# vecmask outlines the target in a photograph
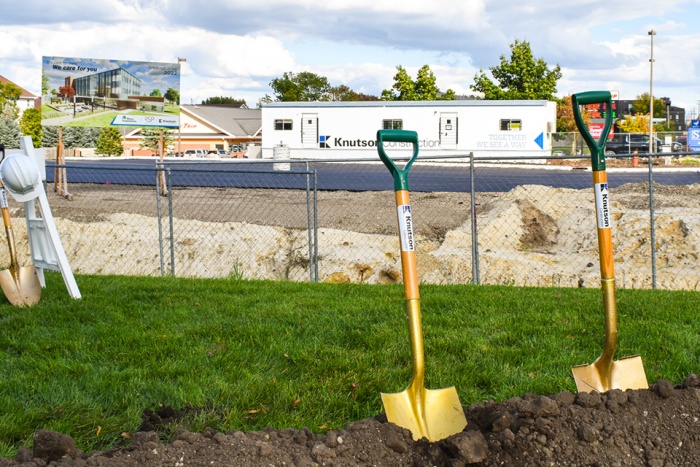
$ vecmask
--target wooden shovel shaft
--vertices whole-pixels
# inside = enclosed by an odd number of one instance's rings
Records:
[[[410,386],[419,390],[423,390],[425,368],[424,347],[420,306],[420,301],[418,285],[417,264],[415,251],[407,248],[401,244],[401,258],[405,298],[405,305],[409,331],[413,369],[413,377]],[[402,206],[410,206],[410,196],[408,190],[399,190],[395,192],[397,210]],[[398,216],[398,223],[402,222],[401,216]],[[401,232],[401,224],[398,228]]]

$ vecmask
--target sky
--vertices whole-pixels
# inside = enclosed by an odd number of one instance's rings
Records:
[[[180,91],[182,104],[197,104],[208,97],[223,96],[244,99],[254,109],[262,96],[274,94],[268,83],[288,72],[311,72],[327,78],[332,86],[345,85],[355,91],[378,96],[393,85],[397,65],[403,66],[414,79],[419,68],[428,64],[441,90],[453,89],[458,95],[471,95],[475,74],[499,65],[502,54],[510,58],[510,47],[516,40],[529,42],[535,58],[544,60],[550,67],[561,66],[562,77],[557,84],[557,97],[579,92],[598,90],[619,91],[619,99],[634,99],[652,88],[654,97],[670,97],[672,105],[685,108],[687,118],[697,115],[700,98],[700,27],[700,0],[521,0],[400,0],[68,0],[0,0],[0,74],[38,96],[41,91],[42,57],[76,57],[114,60],[181,63]],[[653,50],[653,71],[649,62]]]

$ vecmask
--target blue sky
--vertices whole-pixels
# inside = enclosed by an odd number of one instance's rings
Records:
[[[73,57],[173,63],[184,57],[180,87],[183,103],[198,103],[208,97],[222,95],[245,99],[252,108],[263,95],[272,93],[268,82],[286,72],[309,71],[327,77],[332,85],[344,84],[357,91],[377,95],[392,85],[397,64],[403,66],[413,77],[419,68],[428,63],[442,90],[452,89],[459,94],[470,94],[475,74],[496,65],[515,40],[529,41],[535,57],[562,68],[563,76],[558,85],[558,96],[589,90],[616,90],[624,100],[649,91],[651,41],[647,31],[655,29],[653,94],[671,98],[673,104],[687,109],[688,116],[696,115],[700,92],[696,83],[700,65],[700,0],[569,0],[563,3],[546,0],[443,0],[439,3],[420,0],[105,0],[72,0],[68,3],[44,0],[0,0],[0,74],[36,94],[40,93],[42,56]]]

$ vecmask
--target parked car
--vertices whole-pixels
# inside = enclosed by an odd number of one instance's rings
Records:
[[[564,156],[564,152],[560,150],[556,150],[552,152],[552,157],[560,157]]]
[[[686,151],[687,149],[687,135],[680,135],[676,137],[676,141],[674,141],[680,145],[680,147],[679,151]]]
[[[187,157],[204,157],[206,154],[204,150],[202,149],[189,149],[184,152],[184,156]]]

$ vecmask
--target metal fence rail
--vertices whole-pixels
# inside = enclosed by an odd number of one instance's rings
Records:
[[[47,193],[69,261],[77,274],[162,275],[249,278],[304,281],[383,283],[402,280],[391,178],[377,159],[321,161],[246,160],[217,164],[173,161],[148,167],[104,166],[97,164],[69,164],[65,166],[72,201],[53,191],[54,164],[47,164]],[[461,283],[543,286],[595,287],[599,285],[598,252],[590,170],[586,170],[586,159],[567,157],[554,160],[512,158],[498,162],[467,156],[419,158],[413,166],[409,181],[416,220],[417,255],[421,282],[442,284]],[[669,185],[663,162],[654,165],[646,156],[642,168],[608,168],[615,220],[613,238],[617,284],[621,287],[700,290],[700,272],[695,265],[700,254],[700,208],[696,208],[700,187],[700,171],[690,172],[679,186]],[[12,205],[20,251],[28,253],[21,206]],[[609,157],[609,166],[632,166],[629,157]],[[580,163],[578,168],[558,165],[564,159]],[[6,252],[1,252],[0,264],[10,263]]]

